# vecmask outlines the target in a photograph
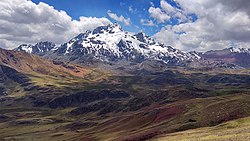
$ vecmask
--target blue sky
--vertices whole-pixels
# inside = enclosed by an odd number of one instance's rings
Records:
[[[115,13],[119,16],[124,16],[124,18],[130,18],[131,20],[131,25],[127,26],[126,26],[122,23],[120,23],[125,31],[126,30],[133,32],[137,32],[141,31],[141,30],[145,32],[149,35],[152,35],[159,31],[161,28],[168,24],[174,24],[176,23],[176,19],[171,19],[172,23],[158,23],[154,19],[150,17],[148,10],[152,5],[152,4],[156,7],[160,7],[160,0],[154,0],[153,2],[149,0],[73,0],[75,1],[69,0],[31,0],[37,4],[40,2],[43,2],[48,4],[54,7],[55,9],[62,10],[66,11],[68,15],[70,15],[73,19],[78,20],[80,16],[93,17],[104,17],[108,18],[108,19],[113,22],[117,22],[116,21],[110,18],[107,13],[109,10],[114,13]],[[146,26],[141,23],[141,19],[152,20],[155,24],[155,26]],[[167,0],[167,2],[173,6],[177,7],[176,3],[175,3],[171,0]]]

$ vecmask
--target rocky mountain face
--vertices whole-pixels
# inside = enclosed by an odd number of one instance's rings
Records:
[[[55,44],[51,42],[46,41],[44,42],[40,42],[34,45],[28,44],[23,44],[18,47],[15,49],[13,50],[18,51],[24,51],[29,53],[34,54],[41,56],[45,55],[45,54],[54,49],[55,49],[56,45]]]
[[[233,48],[225,48],[227,49],[219,50],[214,50],[203,53],[201,57],[204,59],[212,61],[219,61],[227,63],[232,63],[238,65],[242,67],[249,68],[250,66],[250,49],[242,48],[237,48],[239,49]]]

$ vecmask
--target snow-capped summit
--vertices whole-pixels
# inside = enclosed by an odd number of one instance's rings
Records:
[[[153,40],[155,39],[153,39],[149,36],[142,32],[140,32],[134,35],[137,39],[138,40],[141,42],[151,45],[155,44],[157,43]]]
[[[249,68],[250,66],[250,49],[246,48],[236,48],[230,47],[232,48],[228,48],[220,50],[216,50],[208,51],[204,53],[201,55],[203,59],[210,60],[214,60],[223,62],[232,63],[239,65],[239,66]]]
[[[55,49],[56,45],[55,44],[51,42],[46,41],[44,42],[40,42],[34,45],[28,44],[23,44],[18,47],[15,49],[13,50],[18,51],[23,51],[34,54],[42,56],[46,54],[48,52],[54,49]]]
[[[65,56],[65,58],[70,58],[70,60],[75,59],[82,59],[86,56],[90,56],[98,60],[107,62],[114,61],[122,60],[126,60],[134,62],[140,62],[146,59],[152,59],[162,61],[166,63],[176,64],[181,63],[189,60],[198,59],[198,56],[175,49],[169,46],[164,45],[157,42],[153,39],[142,32],[136,34],[124,31],[119,24],[110,24],[106,26],[102,26],[98,27],[92,31],[87,31],[84,33],[82,33],[56,49],[54,53],[60,56]]]
[[[231,52],[238,53],[246,53],[250,54],[250,49],[246,48],[234,48],[232,47],[227,49],[231,51]]]
[[[98,34],[106,32],[109,33],[113,34],[111,33],[122,32],[123,32],[123,30],[120,25],[116,23],[117,24],[109,24],[106,26],[102,26],[98,27],[95,29],[94,29],[92,33],[94,34]]]
[[[29,44],[21,44],[21,45],[13,50],[18,51],[24,51],[28,53],[32,53],[33,47],[33,45]]]
[[[218,55],[222,56],[222,55],[226,56],[224,55],[229,55],[238,54],[245,53],[250,55],[250,49],[246,48],[241,48],[229,47],[231,48],[227,48],[220,50],[213,50],[205,52],[204,55]]]

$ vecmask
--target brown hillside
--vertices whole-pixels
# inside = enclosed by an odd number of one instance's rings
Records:
[[[80,77],[86,74],[88,70],[82,67],[76,65],[63,63],[64,62],[53,62],[49,60],[44,59],[35,55],[33,55],[23,52],[6,50],[4,49],[0,49],[0,65],[3,65],[8,66],[15,69],[20,72],[27,74],[34,73],[39,73],[49,75],[65,75],[63,76],[71,75]]]

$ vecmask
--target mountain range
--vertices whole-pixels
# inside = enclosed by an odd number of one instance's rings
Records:
[[[51,42],[46,41],[44,42],[40,42],[34,45],[23,44],[13,50],[19,51],[23,51],[48,58],[81,64],[93,62],[98,62],[112,64],[117,64],[116,62],[124,61],[129,62],[136,63],[140,63],[146,60],[151,60],[158,61],[162,62],[168,66],[172,66],[199,67],[223,68],[234,69],[240,69],[241,67],[248,68],[250,67],[250,49],[242,48],[237,49],[235,48],[228,48],[221,50],[215,50],[204,52],[198,52],[194,51],[188,52],[184,52],[170,46],[165,45],[157,42],[152,38],[148,36],[142,32],[135,34],[128,32],[124,31],[118,24],[110,24],[106,26],[102,26],[97,28],[92,31],[87,31],[84,33],[82,33],[72,39],[68,42],[58,46]]]

